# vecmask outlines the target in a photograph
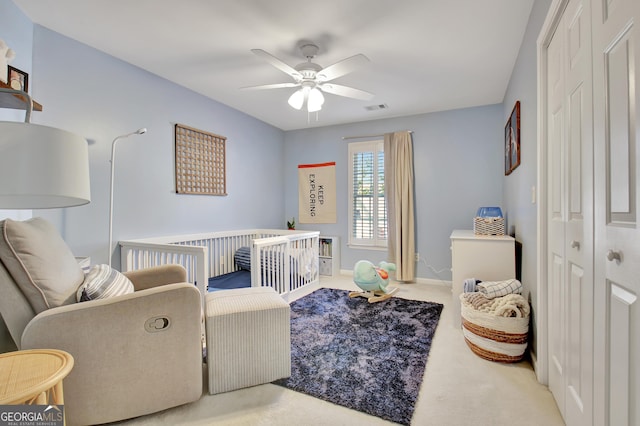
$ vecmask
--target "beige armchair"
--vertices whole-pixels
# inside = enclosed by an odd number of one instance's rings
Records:
[[[76,302],[76,292],[84,279],[84,274],[69,249],[53,226],[41,218],[20,222],[9,220],[0,221],[0,313],[17,349],[50,348],[65,350],[74,357],[74,369],[63,381],[67,425],[99,424],[140,416],[197,400],[202,394],[201,296],[195,286],[185,282],[186,274],[181,266],[171,265],[128,273],[136,292],[104,299]]]

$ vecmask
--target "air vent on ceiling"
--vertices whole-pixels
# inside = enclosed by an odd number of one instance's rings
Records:
[[[378,104],[374,105],[366,106],[365,109],[369,111],[372,111],[386,109],[389,107],[385,104]]]

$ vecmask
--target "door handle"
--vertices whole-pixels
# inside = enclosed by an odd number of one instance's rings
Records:
[[[574,249],[580,250],[580,242],[575,240],[572,240],[570,244],[571,248],[576,248]]]
[[[621,262],[621,253],[620,251],[616,251],[609,249],[606,256],[609,261],[614,261]]]

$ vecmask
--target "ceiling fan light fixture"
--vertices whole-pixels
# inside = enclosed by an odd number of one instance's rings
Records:
[[[291,107],[297,110],[301,109],[303,105],[305,96],[303,91],[304,90],[300,89],[296,91],[289,97],[288,102]]]
[[[310,90],[308,97],[307,106],[308,112],[315,112],[320,110],[324,102],[324,97],[321,91],[317,87]]]
[[[373,94],[351,87],[327,83],[353,71],[358,67],[367,63],[369,59],[362,54],[357,54],[325,67],[319,65],[313,61],[319,50],[316,44],[309,42],[304,42],[298,45],[307,61],[293,67],[267,52],[260,49],[251,49],[253,53],[262,58],[281,71],[290,76],[295,81],[290,83],[280,83],[246,87],[242,89],[273,89],[293,87],[300,87],[288,99],[289,106],[297,110],[305,109],[310,113],[320,111],[324,103],[324,96],[322,92],[354,99],[369,100],[373,98]]]

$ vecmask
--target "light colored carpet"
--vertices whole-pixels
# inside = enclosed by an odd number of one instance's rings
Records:
[[[512,426],[565,425],[547,387],[538,383],[530,364],[526,362],[508,365],[483,360],[472,353],[465,343],[461,331],[452,325],[451,311],[446,307],[451,304],[451,287],[423,284],[392,284],[400,287],[397,297],[441,303],[445,306],[433,341],[419,397],[415,409],[411,425],[430,426]],[[196,402],[151,415],[117,423],[121,425],[252,425],[350,425],[389,425],[389,422],[274,385],[268,384],[212,396],[203,391],[203,397]],[[354,290],[358,289],[348,276],[331,278],[322,277],[322,287]]]

